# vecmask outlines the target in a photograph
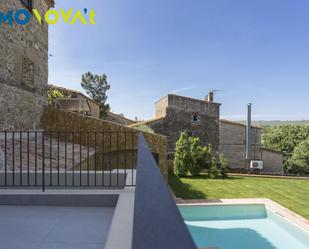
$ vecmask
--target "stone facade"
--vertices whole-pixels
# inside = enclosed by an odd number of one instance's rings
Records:
[[[130,132],[136,132],[136,136],[139,130],[107,121],[88,116],[49,107],[46,107],[44,111],[42,118],[42,124],[45,131],[70,132],[74,131],[83,132],[117,132],[125,134],[125,132],[128,132],[128,144],[131,144],[130,137]],[[156,134],[145,132],[143,132],[144,136],[150,147],[153,153],[157,155],[156,159],[164,176],[167,177],[167,157],[166,153],[167,149],[166,137]],[[126,149],[121,147],[122,145],[120,143],[120,147],[111,148],[110,149],[113,153],[115,150],[122,151]],[[137,149],[137,137],[133,141],[133,145],[136,151]],[[89,139],[91,140],[95,141],[94,137]],[[113,145],[117,144],[116,142],[112,142]],[[109,148],[107,144],[104,148]],[[112,139],[116,139],[113,136]],[[78,141],[78,138],[75,140]],[[91,147],[91,141],[90,144]]]
[[[63,94],[65,98],[57,98],[55,101],[55,107],[63,110],[72,111],[79,113],[86,112],[82,114],[86,114],[93,117],[98,118],[100,117],[100,104],[94,101],[86,95],[81,92],[75,90],[62,87],[53,85],[49,85],[51,89],[57,90]]]
[[[175,149],[175,144],[179,138],[181,131],[187,131],[191,135],[199,137],[202,144],[205,145],[211,144],[215,153],[223,153],[228,161],[228,165],[232,171],[239,172],[247,172],[249,168],[249,161],[245,159],[246,125],[237,122],[225,120],[220,120],[220,104],[213,101],[213,95],[211,92],[205,100],[196,99],[170,94],[163,97],[155,103],[156,109],[154,119],[141,122],[130,125],[130,127],[134,127],[143,124],[147,125],[153,129],[155,133],[161,134],[167,137],[167,143],[168,153],[173,153]],[[267,151],[261,148],[261,143],[262,129],[256,126],[252,126],[251,143],[251,160],[263,160],[264,164],[263,173],[277,173],[282,171],[282,153]],[[172,168],[172,163],[169,159],[170,168]]]
[[[264,163],[264,167],[263,171],[266,173],[275,174],[282,174],[283,172],[283,167],[282,169],[283,161],[283,153],[263,148],[261,150],[262,159]]]
[[[246,130],[246,126],[243,124],[235,122],[224,120],[220,120],[220,141],[219,152],[224,154],[228,161],[230,168],[235,169],[248,169],[249,164],[247,160],[245,160],[245,150]],[[258,127],[253,126],[251,130],[252,131],[251,136],[251,153],[252,159],[259,160],[261,159],[261,155],[260,150],[262,129]]]
[[[33,17],[28,25],[18,25],[14,23],[11,27],[8,23],[2,23],[0,30],[0,129],[35,129],[40,128],[40,121],[43,108],[47,103],[46,93],[48,76],[48,26],[45,24],[41,25]],[[20,0],[1,0],[0,5],[0,10],[5,13],[9,10],[17,10],[25,7]],[[39,13],[45,13],[53,4],[51,0],[34,0],[32,8],[38,9]]]
[[[214,149],[217,149],[219,142],[219,124],[220,104],[218,103],[170,94],[156,102],[156,115],[155,119],[146,121],[131,125],[133,127],[137,125],[144,124],[149,126],[157,133],[167,136],[168,146],[168,152],[174,152],[176,142],[179,138],[181,132],[186,131],[191,134],[200,138],[202,144],[206,145],[210,143],[212,144]]]
[[[245,159],[245,154],[246,126],[241,123],[225,120],[220,120],[220,141],[219,152],[224,154],[228,162],[228,166],[235,172],[247,172],[249,169],[249,161]],[[261,143],[262,129],[256,126],[252,126],[251,133],[251,160],[261,160],[264,162],[264,166],[262,172],[267,173],[282,173],[283,153],[271,151],[261,148]]]

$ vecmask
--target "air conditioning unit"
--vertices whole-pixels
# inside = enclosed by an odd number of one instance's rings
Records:
[[[263,161],[259,160],[251,160],[250,165],[250,169],[259,169],[259,170],[263,169]]]

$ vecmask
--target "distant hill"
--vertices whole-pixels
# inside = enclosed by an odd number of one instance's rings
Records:
[[[253,125],[261,126],[264,127],[271,126],[288,125],[293,125],[291,124],[298,125],[305,125],[309,124],[309,120],[301,120],[291,121],[273,120],[266,121],[262,120],[258,120],[256,121],[252,121]],[[247,122],[245,121],[240,121],[245,124]]]

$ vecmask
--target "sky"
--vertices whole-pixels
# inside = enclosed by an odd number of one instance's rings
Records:
[[[253,120],[296,120],[309,119],[309,1],[302,0],[172,0],[56,0],[55,10],[74,8],[74,10],[93,9],[96,13],[96,25],[69,25],[60,23],[49,27],[49,83],[82,91],[80,84],[82,74],[89,71],[98,74],[106,74],[111,88],[108,92],[108,101],[114,113],[122,113],[131,118],[147,119],[153,117],[155,111],[154,102],[164,95],[171,93],[198,98],[204,98],[210,90],[218,90],[215,95],[215,101],[221,103],[221,117],[233,120],[245,120],[247,103],[253,103]]]

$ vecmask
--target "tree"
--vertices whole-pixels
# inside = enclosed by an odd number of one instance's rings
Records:
[[[223,153],[222,152],[219,156],[220,174],[221,173],[222,178],[226,178],[227,176],[228,169],[227,167],[228,163]]]
[[[101,75],[97,75],[97,74],[93,75],[90,71],[82,75],[81,85],[82,87],[90,97],[93,101],[97,102],[100,106],[100,118],[105,117],[110,109],[110,108],[109,104],[106,104],[107,96],[106,92],[110,89],[110,86],[107,81],[107,77],[105,74]]]
[[[289,160],[291,157],[294,150],[302,141],[306,140],[309,136],[309,125],[280,125],[282,126],[270,127],[266,128],[262,137],[262,145],[267,148],[283,152],[284,156],[284,168],[286,172],[289,167]]]
[[[208,176],[210,179],[214,179],[218,177],[219,171],[218,173],[216,158],[214,157],[212,157],[210,168],[208,170]]]
[[[210,168],[212,157],[212,152],[211,145],[205,146],[201,146],[199,137],[195,137],[189,136],[187,132],[182,132],[178,141],[176,142],[176,146],[174,158],[174,173],[179,176],[184,176],[189,173],[193,176],[199,175],[202,170]]]
[[[197,137],[189,137],[190,149],[190,154],[192,158],[192,163],[188,165],[188,169],[189,173],[193,176],[195,176],[199,175],[203,167],[203,161],[204,157],[203,153],[204,151],[202,147],[200,145],[200,139]]]
[[[290,170],[292,173],[305,174],[309,174],[309,140],[306,140],[302,142],[294,149],[292,156],[289,161]]]
[[[190,137],[187,132],[182,132],[179,139],[176,143],[175,153],[174,158],[174,173],[178,176],[183,176],[187,175],[188,171],[189,168],[193,166],[190,165],[193,163],[193,159],[191,154],[191,150]]]

